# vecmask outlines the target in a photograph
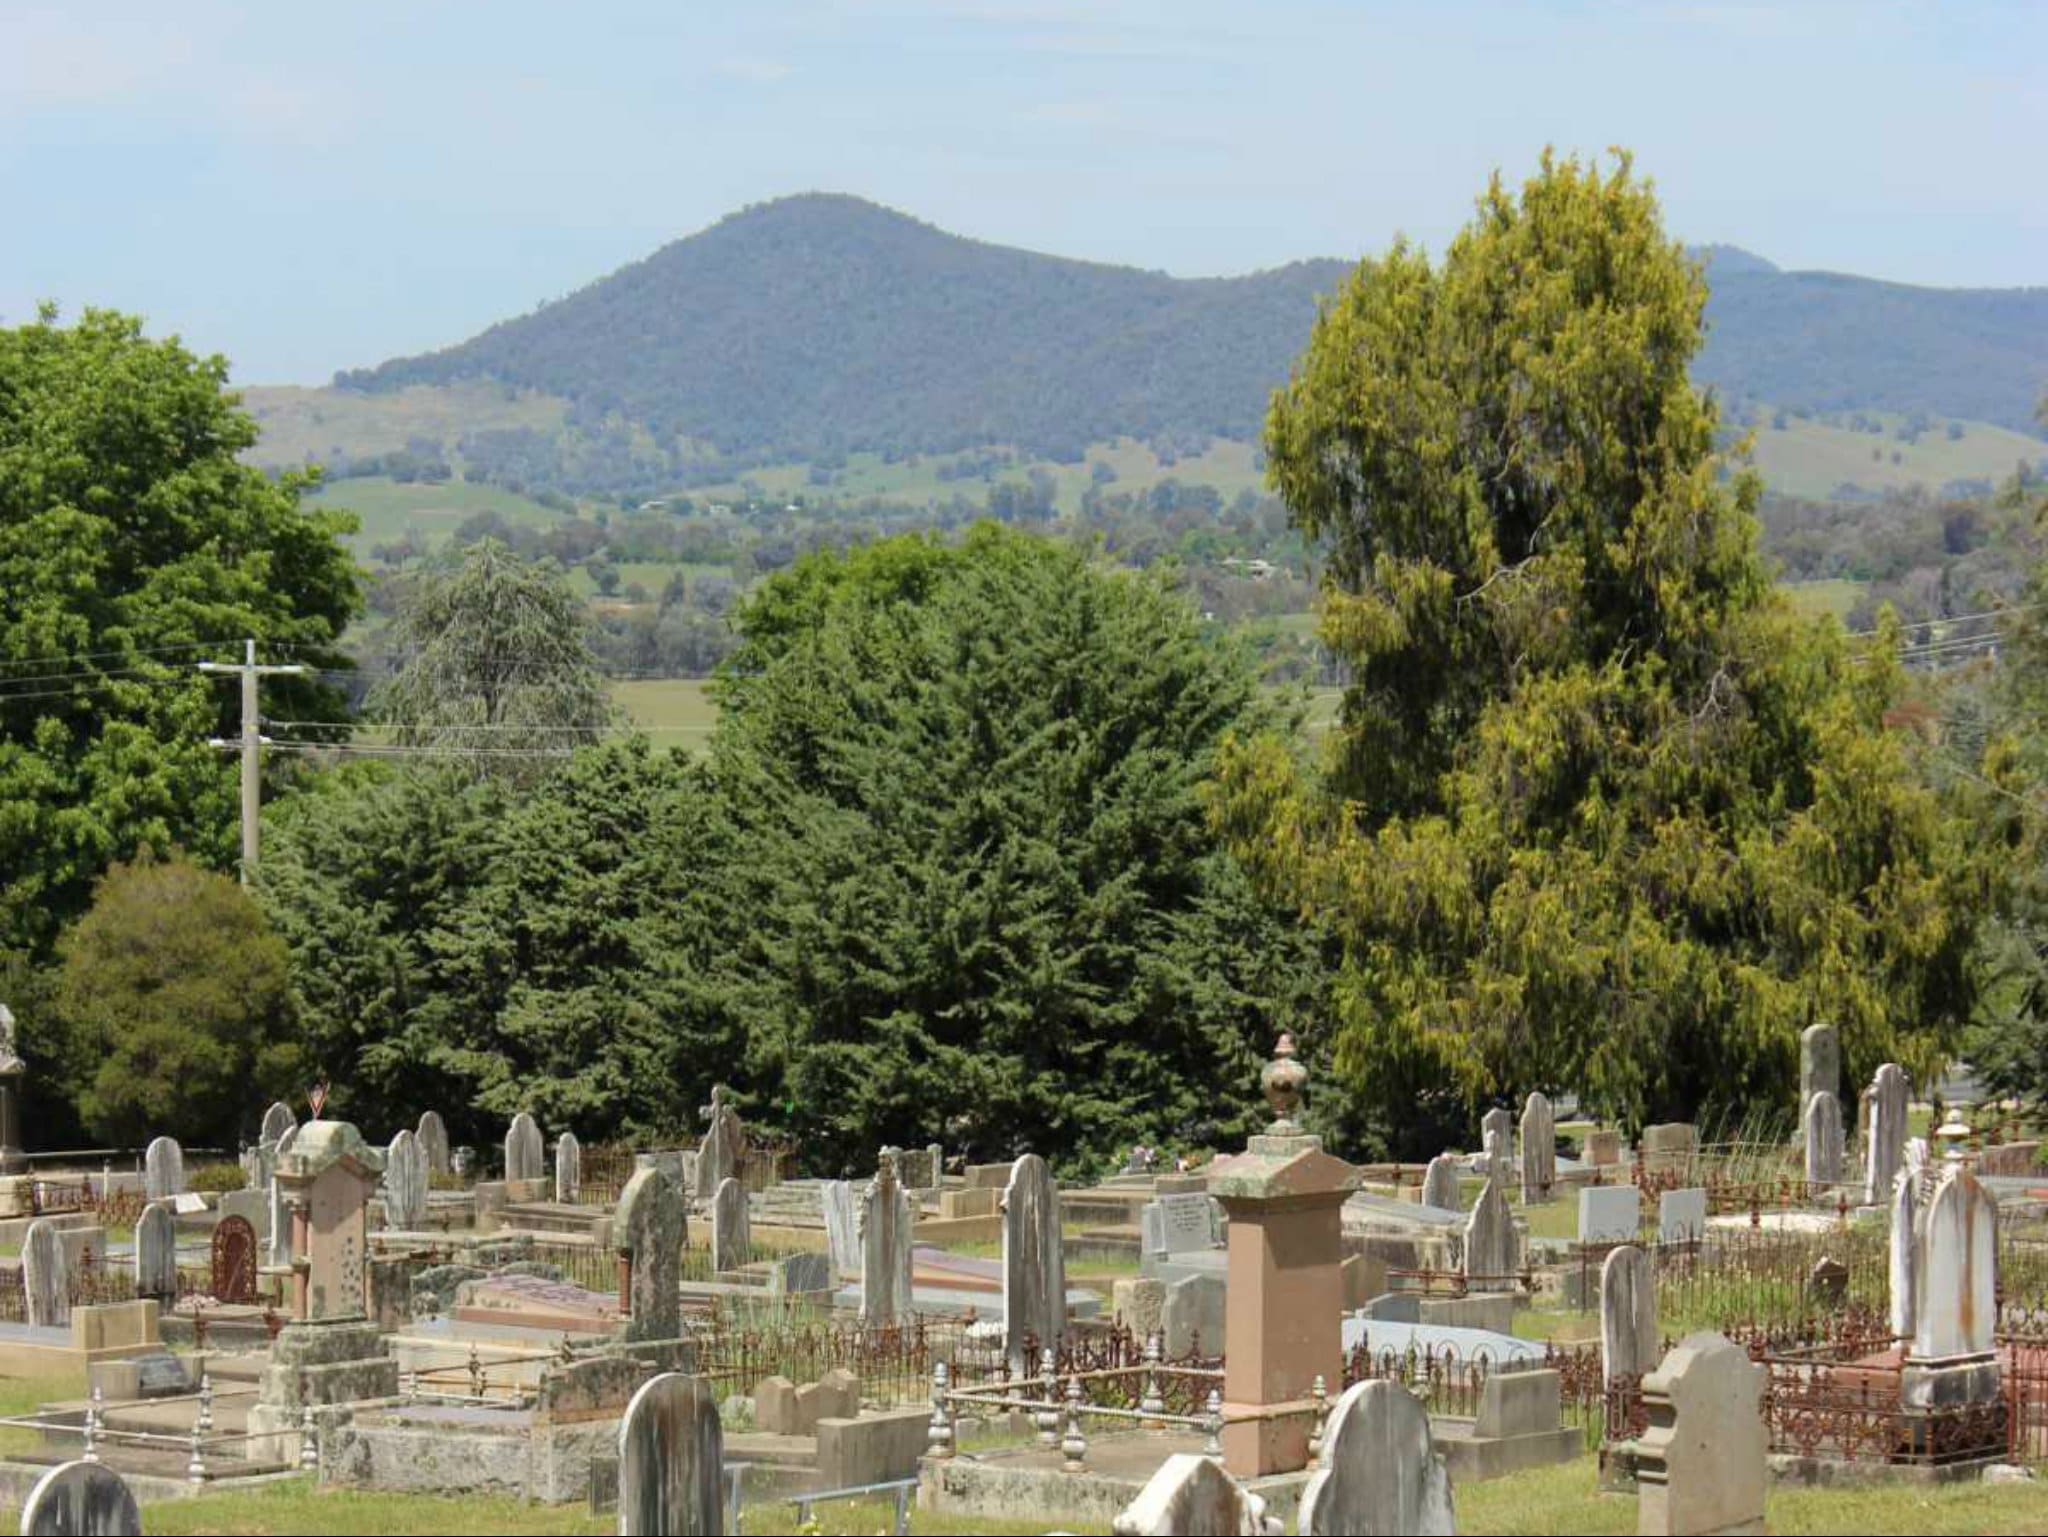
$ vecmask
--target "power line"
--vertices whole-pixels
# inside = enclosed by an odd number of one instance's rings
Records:
[[[425,733],[460,732],[572,733],[601,735],[634,731],[649,733],[687,733],[708,732],[715,728],[710,725],[643,726],[628,722],[616,725],[530,724],[497,722],[493,723],[460,723],[415,725],[407,728]],[[339,721],[277,720],[266,718],[266,724],[283,729],[303,728],[373,730],[394,729],[390,723],[371,720]]]

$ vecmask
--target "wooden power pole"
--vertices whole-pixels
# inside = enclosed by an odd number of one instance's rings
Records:
[[[241,821],[241,880],[246,885],[255,871],[259,855],[260,772],[262,737],[260,729],[259,680],[264,676],[304,674],[308,669],[301,665],[257,665],[255,640],[245,639],[244,661],[238,664],[199,662],[201,672],[239,675],[241,687],[241,726],[239,742],[215,738],[211,745],[222,747],[240,747],[242,756],[240,805]]]

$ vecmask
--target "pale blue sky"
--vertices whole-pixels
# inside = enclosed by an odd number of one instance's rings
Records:
[[[862,194],[974,237],[1185,274],[1234,273],[1310,255],[1358,256],[1404,231],[1438,249],[1494,166],[1525,173],[1545,142],[1588,151],[1625,143],[1659,184],[1672,230],[1690,240],[1737,242],[1788,266],[1825,267],[1920,283],[2003,285],[2048,282],[2041,148],[2048,142],[2048,7],[2031,0],[1806,3],[1315,3],[1311,0],[955,0],[523,3],[28,3],[0,3],[0,319],[19,321],[38,297],[121,306],[232,360],[243,382],[321,382],[334,370],[454,341],[603,274],[748,202],[813,188]]]

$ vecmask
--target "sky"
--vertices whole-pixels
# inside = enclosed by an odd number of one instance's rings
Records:
[[[20,323],[41,299],[130,310],[202,351],[226,353],[240,383],[323,383],[334,371],[447,344],[572,290],[750,203],[811,189],[856,193],[981,240],[1192,275],[1234,274],[1309,256],[1360,257],[1404,233],[1440,250],[1493,170],[1525,176],[1546,145],[1592,154],[1620,144],[1657,183],[1671,231],[1692,242],[1734,242],[1779,262],[1931,285],[2048,284],[2048,200],[2041,195],[2040,147],[2048,141],[2048,8],[2034,0],[1793,0],[1780,4],[1519,0],[1492,3],[1307,0],[649,0],[208,4],[200,0],[0,1],[0,323]]]

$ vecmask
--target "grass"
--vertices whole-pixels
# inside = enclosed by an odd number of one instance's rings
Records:
[[[1812,581],[1780,583],[1779,589],[1801,615],[1810,618],[1828,614],[1846,623],[1850,614],[1861,600],[1869,584],[1849,579],[1825,579]]]
[[[1765,424],[1754,431],[1754,464],[1771,489],[1796,496],[1827,498],[1844,482],[1869,490],[1903,489],[1917,483],[1936,490],[1952,479],[2004,480],[2019,461],[2038,462],[2045,450],[2041,440],[1982,422],[1964,422],[1961,438],[1949,440],[1943,420],[1910,445],[1893,435],[1905,418],[1869,412],[1886,429],[1880,435],[1789,418],[1784,431],[1773,428],[1766,408]]]
[[[372,547],[414,531],[429,547],[445,542],[462,522],[479,511],[495,511],[510,524],[540,528],[551,527],[562,521],[562,515],[532,500],[491,485],[458,481],[404,484],[382,477],[361,477],[327,483],[305,501],[308,507],[345,509],[357,515],[360,527],[348,543],[360,558],[366,556]]]
[[[708,735],[718,717],[718,708],[707,693],[708,679],[654,679],[621,681],[613,684],[613,698],[635,725],[679,742],[697,741]]]
[[[89,1392],[86,1374],[81,1371],[18,1377],[0,1377],[0,1419],[32,1416],[43,1404],[83,1399]],[[24,1427],[0,1426],[0,1456],[29,1453],[43,1449],[41,1433]]]

